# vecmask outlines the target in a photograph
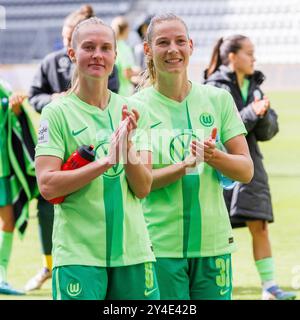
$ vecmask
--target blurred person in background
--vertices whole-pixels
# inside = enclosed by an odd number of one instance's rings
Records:
[[[126,18],[122,16],[117,16],[112,20],[111,25],[116,35],[117,43],[117,56],[116,63],[118,71],[119,81],[120,84],[119,93],[124,96],[130,96],[134,90],[134,86],[136,83],[141,70],[141,67],[136,66],[133,51],[127,42],[130,30],[129,24]]]
[[[28,201],[37,196],[38,192],[35,176],[34,167],[34,150],[35,142],[32,133],[35,132],[29,119],[23,108],[22,104],[26,96],[19,94],[12,94],[8,84],[0,79],[0,294],[13,295],[21,295],[25,294],[24,292],[13,288],[7,281],[7,271],[12,251],[14,230],[16,226],[24,233],[27,225],[28,215]],[[22,189],[26,184],[26,192]],[[19,181],[21,176],[22,182]]]
[[[262,161],[263,157],[257,141],[267,141],[273,138],[278,131],[277,115],[270,105],[269,99],[265,96],[260,87],[265,78],[263,73],[254,69],[255,60],[254,45],[248,37],[241,35],[233,35],[228,37],[219,39],[214,48],[210,62],[204,76],[206,84],[226,89],[232,94],[242,119],[248,132],[246,137],[252,159],[254,163],[254,177],[249,184],[238,183],[233,190],[228,191],[224,190],[224,194],[231,221],[233,227],[242,227],[247,226],[252,237],[252,247],[255,263],[262,285],[262,300],[288,300],[297,298],[294,292],[287,292],[281,289],[275,280],[274,270],[275,270],[268,230],[268,223],[273,221],[273,212],[268,177]]]
[[[135,60],[140,68],[143,70],[145,70],[147,66],[146,64],[146,60],[144,52],[144,42],[148,26],[149,26],[152,16],[146,16],[148,17],[142,19],[142,21],[137,24],[136,31],[137,32],[139,36],[140,42],[138,43],[134,46],[134,50]]]
[[[62,35],[64,48],[58,51],[53,52],[46,56],[41,63],[33,80],[29,93],[29,102],[39,114],[45,106],[70,88],[73,69],[72,63],[67,53],[67,49],[70,47],[72,34],[75,27],[78,23],[95,15],[93,8],[89,5],[84,5],[77,10],[69,14],[65,19],[62,31]],[[45,200],[40,196],[37,204],[39,227],[39,232],[43,256],[43,267],[34,277],[29,280],[25,286],[25,290],[28,291],[39,289],[47,279],[50,279],[52,274],[52,240],[53,218],[54,212],[53,205]],[[108,87],[110,90],[117,93],[119,89],[119,84],[116,65],[113,70],[109,78]]]

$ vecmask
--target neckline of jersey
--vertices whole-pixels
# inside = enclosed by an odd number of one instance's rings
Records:
[[[195,89],[195,86],[193,82],[189,80],[189,81],[191,84],[191,88],[189,92],[185,98],[180,102],[179,102],[168,97],[159,92],[153,85],[152,88],[152,89],[156,96],[157,96],[160,98],[164,99],[165,103],[169,106],[174,107],[178,107],[186,104],[187,100],[191,97]]]
[[[112,102],[112,101],[114,97],[114,94],[111,90],[110,93],[110,97],[107,105],[105,109],[100,109],[102,108],[92,105],[91,105],[82,100],[73,92],[70,95],[71,100],[72,98],[78,102],[78,107],[90,113],[97,114],[104,114],[108,113],[108,111],[113,103]]]

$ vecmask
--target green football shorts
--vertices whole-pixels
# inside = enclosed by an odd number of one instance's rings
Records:
[[[76,265],[72,265],[57,267],[53,269],[52,281],[53,295],[53,300],[160,300],[160,295],[154,265],[152,262],[149,262],[140,264],[120,267],[99,267]]]
[[[156,264],[155,265],[161,299],[166,300],[231,300],[232,294],[232,277],[231,254],[227,254],[213,257],[187,258],[156,258]]]
[[[0,207],[4,207],[4,206],[12,204],[11,190],[10,185],[9,178],[7,177],[1,177],[0,180]]]

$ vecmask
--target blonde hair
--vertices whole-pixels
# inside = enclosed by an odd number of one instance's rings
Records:
[[[74,29],[73,34],[72,32],[71,46],[74,50],[77,48],[79,31],[83,26],[90,25],[102,25],[108,27],[112,32],[114,40],[114,47],[116,51],[116,37],[114,32],[112,28],[104,22],[104,21],[97,17],[92,17],[90,18],[82,21],[78,24],[76,26]],[[74,68],[74,70],[71,81],[71,88],[68,92],[73,92],[76,88],[78,85],[78,72],[77,68]]]
[[[151,46],[154,32],[154,29],[157,24],[167,21],[178,21],[182,23],[185,28],[187,36],[188,40],[189,39],[189,35],[187,26],[185,22],[178,16],[174,14],[170,13],[165,13],[167,14],[162,14],[154,16],[151,20],[149,26],[148,26],[145,38],[145,42],[148,43],[149,47]],[[140,83],[139,84],[137,89],[145,88],[154,84],[156,80],[156,73],[154,64],[152,59],[147,56],[146,57],[146,65],[147,67],[143,74],[142,74]]]
[[[88,19],[86,19],[82,21],[76,25],[72,34],[71,43],[72,48],[75,49],[77,46],[78,37],[79,29],[84,26],[87,25],[102,25],[108,27],[112,31],[114,39],[114,46],[116,49],[116,38],[115,33],[111,26],[110,26],[107,24],[101,19],[97,17],[92,17]]]

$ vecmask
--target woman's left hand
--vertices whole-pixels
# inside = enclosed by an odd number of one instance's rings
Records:
[[[209,139],[208,139],[203,142],[199,141],[192,141],[191,146],[192,155],[196,158],[196,163],[207,162],[211,161],[215,156],[216,147],[215,146],[215,142],[214,142]]]
[[[214,159],[216,150],[216,142],[217,132],[217,128],[213,128],[211,134],[211,135],[208,139],[204,141],[204,161],[207,162],[208,162]]]
[[[204,161],[209,163],[210,161],[214,159],[216,150],[217,150],[216,147],[215,141],[209,139],[204,141]]]

